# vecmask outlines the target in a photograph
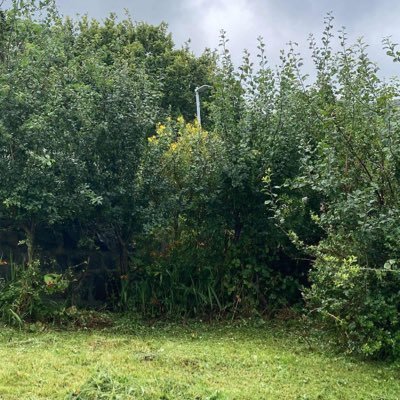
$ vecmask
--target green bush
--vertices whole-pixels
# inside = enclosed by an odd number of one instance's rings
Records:
[[[128,307],[133,308],[144,315],[151,316],[169,315],[191,317],[205,315],[211,316],[242,315],[250,315],[258,312],[271,315],[277,311],[299,302],[299,282],[291,276],[286,276],[264,264],[258,263],[255,258],[246,257],[238,250],[236,255],[230,250],[225,259],[221,257],[215,251],[215,259],[211,260],[209,249],[198,250],[192,247],[191,253],[185,245],[183,248],[176,248],[166,257],[156,259],[153,264],[147,265],[133,270],[129,275],[127,294]]]
[[[54,295],[65,292],[70,283],[67,276],[53,273],[49,274],[43,274],[41,270],[39,261],[36,261],[26,266],[13,266],[13,275],[10,281],[3,284],[0,293],[0,317],[8,323],[13,324],[21,325],[25,322],[45,321],[54,319],[59,312],[61,305],[52,299]]]
[[[334,329],[337,337],[349,352],[377,358],[396,357],[400,355],[400,271],[393,262],[388,261],[383,269],[370,269],[360,267],[355,257],[350,257],[342,260],[332,256],[323,256],[318,259],[316,264],[310,275],[312,286],[305,291],[305,297],[312,312],[316,312],[326,326]]]

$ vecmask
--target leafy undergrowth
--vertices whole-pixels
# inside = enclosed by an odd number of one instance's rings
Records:
[[[307,337],[297,323],[289,322],[271,323],[248,321],[212,324],[198,323],[182,324],[160,323],[150,326],[126,320],[118,320],[115,325],[101,330],[55,331],[44,327],[41,331],[20,331],[4,328],[0,330],[0,399],[9,400],[64,399],[87,400],[123,400],[127,399],[158,400],[287,399],[382,399],[389,400],[400,399],[400,364],[364,362],[335,352],[328,342],[328,338],[307,332]]]

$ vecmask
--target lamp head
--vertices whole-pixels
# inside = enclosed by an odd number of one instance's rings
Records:
[[[196,87],[195,92],[200,93],[208,89],[209,89],[213,88],[209,85],[203,85],[199,87]]]

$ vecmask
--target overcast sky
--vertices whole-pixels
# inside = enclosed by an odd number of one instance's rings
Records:
[[[220,29],[226,30],[230,39],[230,48],[237,63],[240,59],[242,50],[246,48],[255,54],[256,48],[256,38],[262,35],[267,45],[267,52],[273,65],[277,62],[280,50],[289,40],[298,42],[303,53],[308,54],[307,38],[310,32],[320,36],[322,31],[323,19],[327,12],[333,11],[336,28],[346,27],[351,39],[363,36],[370,47],[371,58],[379,63],[384,76],[400,75],[400,64],[393,63],[382,50],[381,41],[383,37],[391,35],[395,41],[400,42],[400,0],[394,0],[56,0],[63,15],[87,14],[100,20],[112,12],[116,12],[122,19],[125,8],[129,11],[134,20],[157,24],[163,21],[168,23],[176,44],[180,46],[190,38],[192,49],[198,54],[206,47],[217,48]]]

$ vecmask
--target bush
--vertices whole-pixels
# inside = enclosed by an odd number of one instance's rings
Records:
[[[49,274],[44,274],[41,272],[40,263],[36,261],[26,266],[13,266],[13,276],[10,282],[4,283],[0,295],[0,317],[8,323],[11,324],[21,325],[25,322],[44,321],[53,320],[59,312],[62,307],[55,301],[51,298],[56,294],[65,292],[70,283],[67,276],[53,273]]]
[[[377,358],[395,357],[400,355],[400,272],[392,261],[387,262],[384,269],[370,269],[360,267],[355,257],[350,257],[342,260],[332,256],[322,256],[317,261],[310,275],[312,286],[304,292],[312,312],[317,312],[325,325],[334,329],[340,342],[346,347],[349,352]]]

